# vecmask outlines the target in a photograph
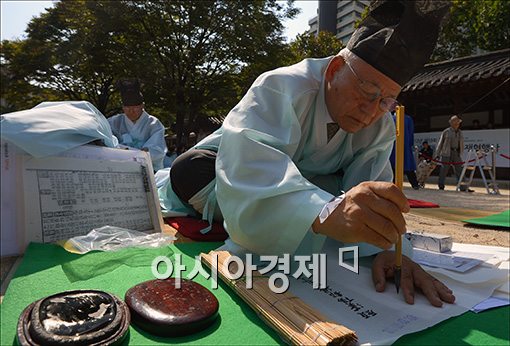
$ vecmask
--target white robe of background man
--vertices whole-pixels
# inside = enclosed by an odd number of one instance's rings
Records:
[[[138,120],[134,123],[124,114],[118,114],[109,118],[108,121],[111,127],[113,133],[118,139],[120,144],[134,148],[140,149],[144,148],[148,149],[151,157],[153,168],[156,171],[163,168],[163,160],[167,150],[166,143],[164,137],[165,133],[165,129],[162,123],[155,117],[150,115],[144,110]]]

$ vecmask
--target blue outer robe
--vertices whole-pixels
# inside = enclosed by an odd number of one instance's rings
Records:
[[[320,59],[307,59],[297,64],[267,72],[258,77],[244,97],[227,116],[221,128],[198,143],[194,148],[209,148],[217,151],[216,170],[216,179],[196,195],[206,203],[203,212],[204,219],[211,220],[217,203],[224,218],[224,224],[230,236],[227,245],[260,254],[307,253],[320,250],[326,237],[311,232],[311,225],[324,206],[343,190],[348,190],[363,181],[393,181],[389,157],[395,136],[395,127],[390,114],[386,114],[370,126],[354,134],[347,133],[341,129],[327,142],[326,124],[332,121],[324,102],[324,77],[326,68],[332,57]],[[159,182],[159,196],[163,210],[192,215],[196,214],[191,207],[179,201],[167,179]],[[375,253],[381,249],[366,244],[360,249],[361,255]],[[339,170],[343,170],[343,176],[331,175]]]
[[[416,171],[416,161],[414,155],[414,122],[411,116],[405,114],[404,121],[404,172],[412,171]],[[395,162],[395,147],[394,145],[390,157],[390,162],[394,168]],[[396,122],[396,115],[393,115],[394,122]]]
[[[166,143],[164,137],[165,129],[162,123],[155,117],[150,115],[144,110],[139,119],[134,123],[122,113],[113,116],[107,119],[110,125],[113,133],[118,139],[120,144],[139,149],[145,148],[149,149],[153,168],[156,171],[163,168],[163,163],[164,157],[167,151]]]

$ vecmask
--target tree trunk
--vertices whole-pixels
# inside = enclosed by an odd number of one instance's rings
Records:
[[[185,108],[185,100],[184,93],[180,87],[176,92],[176,103],[177,108],[176,113],[176,121],[174,130],[176,135],[176,142],[177,154],[182,153],[185,149],[185,144],[186,146],[184,135],[183,137],[184,131],[184,122],[186,113]]]

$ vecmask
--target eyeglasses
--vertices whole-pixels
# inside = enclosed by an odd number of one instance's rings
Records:
[[[369,101],[373,102],[380,98],[379,105],[380,110],[384,112],[389,112],[393,111],[398,104],[398,101],[393,98],[389,97],[381,98],[382,91],[377,85],[371,82],[367,81],[361,79],[353,69],[346,59],[344,60],[346,64],[357,79],[359,88]]]

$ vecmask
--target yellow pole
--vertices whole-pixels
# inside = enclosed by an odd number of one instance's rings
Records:
[[[403,190],[404,159],[404,118],[405,120],[404,106],[397,106],[396,111],[396,139],[395,162],[395,183],[400,190]],[[399,292],[400,284],[400,280],[402,260],[402,237],[399,237],[396,246],[396,257],[395,284],[397,289],[397,293]]]

